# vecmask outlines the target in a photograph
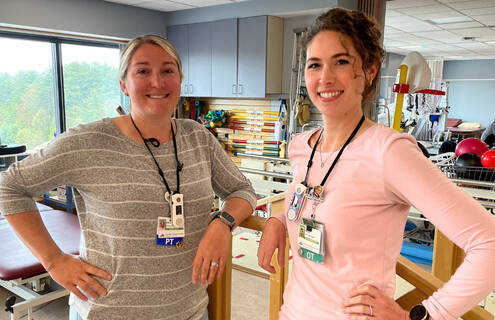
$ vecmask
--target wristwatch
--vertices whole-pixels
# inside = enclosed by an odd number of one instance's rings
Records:
[[[220,220],[221,221],[229,227],[231,232],[235,229],[235,218],[225,211],[216,211],[218,212],[214,213],[210,221],[210,223],[216,219],[219,218]]]
[[[426,320],[430,319],[430,317],[427,310],[426,309],[422,304],[421,304],[414,306],[410,311],[409,316],[411,320]]]

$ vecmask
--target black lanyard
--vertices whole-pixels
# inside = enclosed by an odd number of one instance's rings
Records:
[[[145,139],[135,123],[131,114],[130,118],[133,125],[139,134],[144,143],[145,146],[149,152],[158,170],[159,175],[160,175],[167,190],[170,195],[180,193],[180,176],[179,174],[182,169],[183,164],[179,162],[175,135],[174,128],[171,122],[171,127],[173,142],[175,156],[177,164],[176,170],[177,182],[177,189],[173,194],[165,178],[162,170],[149,147],[147,142],[151,143],[155,146],[159,146],[159,141],[154,138]],[[158,144],[155,144],[153,140],[155,140]]]
[[[360,128],[365,119],[364,114],[355,128],[342,147],[337,155],[328,171],[320,184],[321,187],[323,187],[330,174],[335,166],[344,150],[354,137]],[[307,187],[307,182],[309,174],[310,169],[313,163],[313,158],[320,140],[323,132],[323,129],[314,145],[309,161],[308,159],[307,170],[306,175],[304,181],[301,183]]]

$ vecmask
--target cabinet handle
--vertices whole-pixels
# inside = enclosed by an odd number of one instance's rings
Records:
[[[187,95],[188,93],[188,88],[187,84],[182,84],[182,93],[183,95]]]
[[[237,88],[235,87],[237,87],[234,83],[232,86],[232,94],[237,94]]]
[[[191,84],[188,86],[190,87],[189,94],[192,94],[193,92],[193,85]]]
[[[239,95],[241,95],[243,94],[243,85],[238,85],[239,89],[239,93],[238,91]]]

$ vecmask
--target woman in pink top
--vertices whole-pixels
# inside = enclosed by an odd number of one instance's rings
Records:
[[[280,312],[280,319],[326,319],[415,319],[455,320],[483,299],[495,286],[495,220],[476,201],[446,178],[421,152],[412,136],[397,132],[364,118],[362,105],[373,98],[378,74],[384,52],[379,41],[381,34],[374,23],[362,13],[333,8],[319,17],[306,36],[305,41],[307,55],[305,77],[309,96],[323,117],[324,128],[298,134],[290,144],[289,153],[294,179],[291,185],[284,212],[274,216],[267,221],[258,252],[259,265],[271,272],[276,272],[269,262],[275,249],[284,252],[286,230],[289,235],[293,256],[293,266],[284,295],[284,304]],[[403,232],[410,206],[416,207],[443,233],[466,252],[466,258],[453,277],[443,287],[410,311],[403,310],[393,299],[395,287],[395,267],[401,249]],[[283,258],[281,253],[278,258],[282,266]]]

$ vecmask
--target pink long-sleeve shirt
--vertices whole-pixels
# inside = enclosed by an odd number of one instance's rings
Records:
[[[289,221],[285,214],[296,185],[304,180],[307,163],[312,150],[308,142],[314,130],[300,134],[290,143],[289,155],[294,177],[285,204],[285,212],[274,215],[286,225],[293,254],[293,266],[284,295],[284,302],[280,314],[280,320],[319,319],[345,319],[342,306],[352,289],[365,284],[372,284],[393,298],[395,287],[395,267],[401,249],[403,232],[410,206],[414,206],[421,212],[444,234],[467,253],[466,259],[449,282],[423,302],[434,320],[455,320],[483,299],[495,286],[495,219],[470,196],[447,179],[443,173],[421,153],[413,137],[407,134],[401,134],[381,125],[375,125],[369,128],[348,145],[324,186],[324,201],[316,208],[316,220],[325,223],[325,254],[324,265],[304,259],[297,254],[298,223]],[[309,186],[319,185],[338,152],[320,154],[316,151],[308,181]],[[303,206],[302,217],[310,217],[312,207],[310,201]],[[326,164],[321,168],[321,159]]]

